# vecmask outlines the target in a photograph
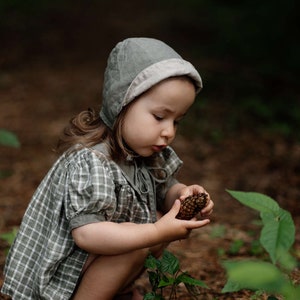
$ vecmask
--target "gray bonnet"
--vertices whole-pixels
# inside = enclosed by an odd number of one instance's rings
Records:
[[[137,97],[161,81],[170,77],[186,75],[190,77],[194,82],[198,93],[202,87],[202,81],[199,74],[192,64],[186,61],[170,47],[161,41],[150,38],[129,38],[118,43],[112,51],[109,56],[104,76],[103,91],[102,108],[100,112],[100,117],[108,127],[112,128],[116,119],[122,108],[128,104]]]

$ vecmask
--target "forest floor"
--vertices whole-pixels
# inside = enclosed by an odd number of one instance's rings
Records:
[[[215,203],[215,209],[209,225],[192,233],[189,239],[171,244],[168,249],[179,258],[182,270],[187,271],[194,277],[203,280],[210,289],[203,289],[199,299],[250,299],[252,293],[248,291],[222,294],[221,291],[226,282],[226,274],[222,264],[222,260],[253,257],[250,250],[252,241],[259,238],[260,227],[254,222],[258,220],[258,214],[240,204],[229,196],[225,189],[259,192],[266,194],[277,200],[282,208],[289,210],[292,214],[297,228],[296,239],[293,249],[296,256],[300,259],[300,208],[299,204],[300,194],[300,145],[295,141],[289,141],[279,136],[255,133],[250,129],[225,137],[216,143],[196,134],[192,137],[178,136],[173,146],[184,162],[184,166],[179,174],[179,179],[188,184],[197,183],[203,185],[210,194]],[[0,179],[0,234],[10,231],[19,225],[24,212],[35,189],[56,158],[52,151],[61,130],[71,116],[89,107],[98,107],[100,103],[101,76],[104,65],[86,64],[70,66],[38,63],[26,67],[7,70],[0,73],[0,128],[8,129],[16,133],[22,145],[17,149],[0,146],[0,170],[11,172],[10,176]],[[0,287],[3,281],[3,269],[7,244],[0,240]],[[149,292],[150,287],[145,274],[138,283]],[[190,299],[183,287],[179,287],[178,299]],[[295,270],[295,283],[300,284],[299,270]],[[242,241],[242,245],[234,250],[232,248],[236,241]],[[261,295],[259,299],[266,299],[266,295]],[[8,299],[1,295],[0,299]]]

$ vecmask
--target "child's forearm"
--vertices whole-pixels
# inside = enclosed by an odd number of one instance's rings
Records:
[[[97,223],[91,223],[77,228],[72,231],[72,234],[76,244],[81,248],[90,253],[105,255],[116,255],[139,249],[150,247],[163,242],[164,238],[158,231],[155,224],[144,224],[124,223],[102,222]]]
[[[168,243],[180,239],[184,239],[188,237],[192,229],[199,228],[208,224],[210,220],[180,220],[176,218],[180,208],[181,204],[179,200],[177,200],[171,209],[155,223],[142,224],[126,223],[101,222],[88,224],[72,230],[72,235],[75,242],[79,247],[88,252],[100,255],[114,255],[121,254],[140,249],[149,248],[164,243]],[[174,188],[173,192],[176,194],[176,190]]]

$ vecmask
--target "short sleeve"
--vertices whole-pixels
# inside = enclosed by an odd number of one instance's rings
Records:
[[[66,165],[66,182],[64,194],[64,202],[66,217],[68,219],[70,230],[91,223],[107,220],[115,210],[116,202],[114,190],[114,182],[111,176],[109,168],[91,151],[86,151],[70,159]]]

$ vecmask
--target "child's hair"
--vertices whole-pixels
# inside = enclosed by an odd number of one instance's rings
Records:
[[[100,142],[108,135],[108,129],[93,109],[87,109],[89,110],[83,111],[74,117],[70,120],[68,126],[65,127],[60,137],[56,147],[56,151],[60,154],[71,148],[76,144],[84,146],[91,147]]]
[[[106,142],[109,147],[111,160],[119,161],[124,159],[128,156],[135,155],[128,148],[121,135],[121,129],[124,117],[131,103],[123,109],[117,118],[113,128],[111,129],[102,121],[99,115],[95,110],[90,108],[87,110],[81,112],[70,120],[68,125],[64,129],[58,141],[55,151],[59,154],[61,154],[66,151],[70,151],[74,150],[74,146],[83,147],[92,147],[101,142]]]

